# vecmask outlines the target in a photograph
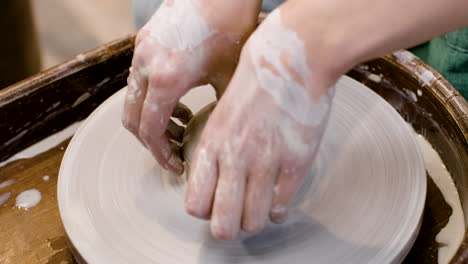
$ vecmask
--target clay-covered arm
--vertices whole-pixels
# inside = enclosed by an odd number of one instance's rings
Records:
[[[309,63],[316,65],[320,61],[316,68],[320,68],[328,74],[338,75],[342,74],[357,63],[386,54],[395,50],[411,47],[447,33],[468,26],[468,0],[387,0],[383,1],[361,0],[348,1],[344,0],[333,0],[329,1],[315,0],[290,0],[283,5],[282,12],[286,26],[296,30],[305,44],[308,55]]]

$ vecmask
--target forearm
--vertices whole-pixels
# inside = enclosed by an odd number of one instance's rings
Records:
[[[202,8],[203,15],[211,18],[216,24],[213,26],[229,32],[239,32],[239,30],[243,31],[242,33],[246,31],[250,32],[254,30],[256,25],[261,6],[262,0],[250,0],[246,1],[234,0],[199,0]]]
[[[281,12],[288,27],[296,29],[300,37],[305,42],[306,50],[311,52],[308,57],[310,64],[317,66],[315,60],[321,61],[319,66],[323,66],[326,71],[341,74],[357,63],[386,54],[397,49],[408,48],[454,30],[468,26],[468,18],[466,14],[468,7],[468,0],[387,0],[383,1],[359,0],[352,1],[342,0],[325,1],[321,0],[291,0],[284,5]]]

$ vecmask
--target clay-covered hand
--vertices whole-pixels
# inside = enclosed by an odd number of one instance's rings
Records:
[[[319,65],[313,62],[313,53],[305,48],[304,40],[284,19],[282,12],[278,9],[272,13],[250,38],[244,47],[238,67],[225,93],[212,113],[204,129],[194,154],[189,179],[189,186],[185,202],[188,213],[201,218],[211,218],[211,232],[218,239],[234,239],[241,229],[253,233],[263,230],[269,218],[274,222],[281,223],[286,220],[289,207],[300,185],[310,169],[322,136],[328,117],[336,79],[332,74],[324,74],[311,70]]]
[[[313,161],[328,118],[334,83],[355,64],[403,48],[411,47],[445,33],[467,26],[466,11],[467,2],[462,0],[445,1],[435,0],[408,1],[404,0],[382,1],[374,4],[367,0],[348,1],[344,0],[288,0],[278,10],[274,11],[251,37],[243,49],[239,65],[225,93],[207,122],[193,157],[186,200],[186,209],[194,216],[211,219],[211,231],[217,238],[228,239],[235,238],[240,229],[251,232],[259,231],[264,227],[269,215],[274,222],[284,222],[294,195]]]
[[[170,122],[170,118],[179,100],[189,89],[204,84],[210,83],[217,88],[219,94],[229,81],[237,63],[240,51],[244,42],[255,27],[260,1],[253,1],[249,4],[242,4],[237,1],[201,0],[167,0],[137,35],[133,60],[128,81],[128,89],[123,116],[123,123],[152,153],[157,160],[163,167],[179,174],[183,172],[182,161],[171,147],[170,140],[171,136],[166,131],[167,126],[176,124]],[[241,19],[239,23],[227,23]]]

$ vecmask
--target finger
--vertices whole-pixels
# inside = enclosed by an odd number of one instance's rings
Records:
[[[185,129],[184,127],[180,126],[173,121],[174,120],[169,120],[169,122],[166,131],[169,133],[166,133],[169,139],[176,140],[174,141],[182,142],[183,137]]]
[[[156,96],[155,88],[149,88],[145,100],[143,104],[139,128],[139,135],[141,139],[162,167],[181,175],[183,172],[183,165],[182,161],[177,154],[172,151],[169,141],[169,138],[165,132],[170,119],[170,115],[175,104],[161,96]]]
[[[172,117],[174,117],[180,120],[183,124],[186,124],[190,121],[193,116],[193,114],[191,110],[185,105],[179,102],[176,106],[172,114]]]
[[[142,108],[147,89],[148,82],[146,77],[142,77],[138,74],[133,71],[131,71],[127,80],[128,84],[127,87],[127,91],[124,105],[124,109],[122,119],[122,124],[132,133],[138,137],[138,130],[140,122]]]
[[[158,161],[161,166],[165,169],[169,170],[181,176],[184,170],[183,165],[180,153],[178,153],[173,149],[168,137],[165,134],[161,136],[157,137],[152,135],[149,129],[143,128],[140,133],[140,136],[145,145],[147,146],[153,155]]]
[[[302,183],[306,173],[297,171],[295,169],[283,168],[280,172],[274,188],[274,192],[273,203],[270,212],[270,219],[275,223],[284,223],[287,219],[290,204]]]
[[[264,163],[259,166],[258,163],[251,169],[248,178],[246,189],[246,196],[244,204],[242,224],[242,229],[247,232],[252,233],[257,233],[264,229],[268,220],[270,209],[272,205],[273,195],[273,190],[279,170],[278,167],[270,164],[279,164],[274,160],[270,163],[266,164]]]
[[[183,163],[182,158],[180,151],[175,151],[179,148],[173,148],[173,146],[177,146],[176,144],[170,141],[168,137],[164,135],[158,138],[142,134],[141,136],[145,145],[147,146],[160,165],[165,169],[173,172],[178,175],[182,175],[184,171]]]
[[[190,163],[189,176],[189,182],[185,200],[185,208],[188,213],[193,216],[204,219],[209,219],[211,212],[215,190],[217,182],[218,170],[215,153],[213,149],[208,148],[201,144],[195,151],[191,165]]]
[[[234,239],[238,236],[240,229],[243,208],[246,179],[246,169],[234,163],[230,164],[225,161],[220,161],[220,166],[218,183],[216,189],[211,222],[211,232],[215,238],[223,240],[230,240]]]

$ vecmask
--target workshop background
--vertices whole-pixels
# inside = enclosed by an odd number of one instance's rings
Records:
[[[44,70],[67,60],[81,53],[99,46],[107,42],[126,36],[135,32],[132,14],[132,0],[3,0],[0,9],[0,52],[0,89],[8,85],[25,78],[36,72],[40,69]]]

